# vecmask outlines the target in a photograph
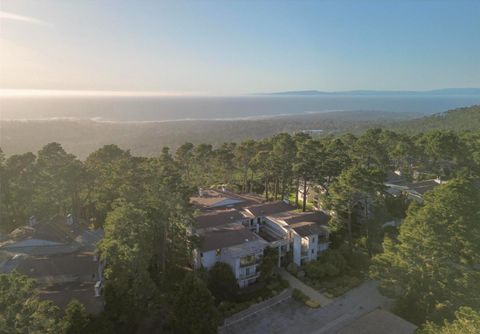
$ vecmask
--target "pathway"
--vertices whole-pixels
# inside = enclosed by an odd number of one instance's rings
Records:
[[[283,279],[287,280],[289,283],[291,288],[295,288],[301,291],[306,295],[312,300],[319,302],[322,307],[332,302],[332,299],[328,298],[316,290],[311,287],[307,285],[297,278],[288,272],[284,268],[280,268],[279,272]]]

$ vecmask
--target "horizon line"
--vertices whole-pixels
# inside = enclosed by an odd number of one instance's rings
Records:
[[[0,97],[4,98],[29,97],[176,97],[199,96],[210,96],[212,95],[205,92],[183,91],[140,91],[118,90],[66,90],[44,89],[0,89]]]

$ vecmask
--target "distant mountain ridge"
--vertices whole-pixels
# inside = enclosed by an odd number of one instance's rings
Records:
[[[332,92],[325,91],[311,90],[289,91],[255,94],[256,95],[292,96],[332,96],[345,95],[368,96],[417,96],[426,95],[430,96],[435,95],[439,96],[446,95],[480,95],[480,88],[446,88],[444,89],[440,89],[420,91],[396,90],[361,90],[339,91],[330,91]]]

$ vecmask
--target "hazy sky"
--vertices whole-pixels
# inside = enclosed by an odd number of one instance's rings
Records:
[[[377,1],[184,1],[123,1],[87,0],[49,1],[0,0],[0,89],[40,89],[59,90],[156,91],[162,93],[219,95],[306,89],[333,90],[368,89],[429,89],[449,87],[480,87],[480,1],[381,0]]]

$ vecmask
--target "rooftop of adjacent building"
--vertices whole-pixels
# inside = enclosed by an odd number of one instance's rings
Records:
[[[203,212],[198,216],[196,218],[196,228],[201,229],[217,227],[239,221],[245,217],[238,210],[234,209],[228,209],[224,210],[219,210]]]
[[[295,207],[284,201],[275,201],[273,202],[267,202],[259,204],[252,205],[245,208],[245,210],[251,214],[256,217],[268,216],[285,212],[295,210]]]
[[[85,306],[87,313],[97,315],[103,310],[103,298],[95,296],[95,283],[89,282],[73,282],[71,283],[55,284],[47,286],[43,286],[38,288],[39,297],[44,300],[50,300],[61,309],[64,310],[69,302],[73,299],[77,300]]]
[[[226,248],[238,245],[245,244],[249,242],[255,241],[262,240],[259,236],[249,230],[242,225],[236,224],[231,224],[223,226],[204,230],[200,233],[201,243],[200,250],[204,252],[212,250]]]
[[[238,208],[248,206],[254,204],[260,203],[262,199],[258,196],[253,194],[239,194],[229,191],[225,189],[200,189],[197,195],[191,197],[191,202],[200,209],[204,210],[221,208],[234,207]]]

